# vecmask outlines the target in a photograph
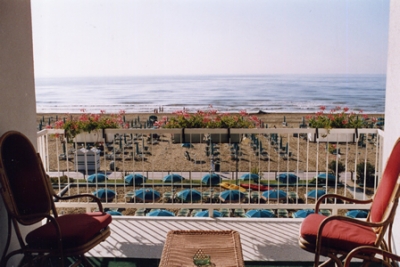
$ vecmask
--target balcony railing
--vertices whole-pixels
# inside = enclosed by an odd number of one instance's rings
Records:
[[[381,175],[383,165],[382,158],[383,131],[376,129],[330,129],[329,134],[330,142],[325,142],[328,134],[325,130],[286,128],[267,128],[263,129],[212,129],[188,129],[184,130],[180,129],[108,129],[97,135],[96,149],[91,149],[95,144],[87,140],[66,142],[62,130],[47,129],[38,132],[37,145],[46,171],[53,179],[54,189],[60,194],[71,195],[76,193],[93,192],[99,189],[108,189],[116,192],[117,196],[106,196],[104,202],[105,208],[122,210],[125,215],[144,215],[144,210],[157,209],[168,209],[180,216],[189,216],[200,210],[220,210],[224,216],[243,216],[244,212],[251,209],[272,209],[278,217],[290,217],[295,210],[314,208],[315,195],[306,196],[312,190],[323,190],[330,193],[337,193],[358,198],[368,198],[372,195]],[[328,200],[322,207],[327,213],[336,214],[352,209],[365,209],[365,206]],[[68,212],[76,208],[93,209],[96,205],[83,200],[79,202],[58,202],[57,207]],[[148,201],[143,201],[135,192],[140,189],[155,190],[161,194]],[[230,188],[240,190],[239,200],[230,201],[220,197],[220,193]],[[129,174],[140,174],[148,178],[144,183],[128,184],[123,179]],[[200,192],[201,197],[178,198],[176,194],[185,189],[194,189]],[[213,173],[218,174],[222,183],[212,185],[203,183],[202,178]],[[89,174],[107,174],[108,180],[88,182]],[[177,180],[165,182],[163,178],[171,173],[185,177],[181,182]],[[243,174],[258,173],[261,178],[256,180],[242,179]],[[283,192],[282,196],[277,199],[263,191],[268,186],[270,191]],[[299,179],[292,180],[276,179],[280,175],[295,174]],[[316,175],[322,175],[322,179],[315,179]],[[347,136],[346,140],[340,139],[342,135]],[[333,169],[335,174],[328,175]],[[357,167],[360,163],[364,163],[362,167]],[[251,184],[254,189],[247,189]]]

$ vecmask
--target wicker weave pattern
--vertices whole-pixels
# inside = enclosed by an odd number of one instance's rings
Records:
[[[193,267],[193,257],[200,248],[206,255],[210,255],[213,266],[222,267],[244,267],[244,264],[239,232],[231,230],[220,231],[212,230],[173,230],[168,233],[166,241],[163,250],[159,267],[175,267],[179,266],[186,267]]]

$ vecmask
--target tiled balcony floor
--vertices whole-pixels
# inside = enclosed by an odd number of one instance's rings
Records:
[[[307,252],[300,249],[297,242],[299,227],[301,223],[302,219],[247,219],[219,218],[215,219],[211,218],[188,218],[176,217],[172,218],[162,217],[143,217],[125,216],[121,217],[115,216],[111,225],[112,234],[107,240],[87,253],[87,257],[122,258],[160,259],[163,247],[168,231],[173,230],[222,230],[231,229],[240,232],[244,261],[266,262],[264,261],[297,262],[313,262],[313,254]]]

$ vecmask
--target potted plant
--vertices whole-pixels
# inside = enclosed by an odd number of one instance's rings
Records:
[[[121,118],[124,113],[122,110],[119,114],[105,114],[105,111],[101,110],[99,114],[86,113],[83,108],[82,114],[75,116],[71,115],[68,119],[59,120],[55,122],[55,128],[60,129],[64,129],[67,140],[73,140],[77,142],[92,142],[90,143],[105,142],[104,137],[105,138],[103,130],[109,128],[119,128],[123,123]]]
[[[185,143],[193,143],[206,142],[210,140],[214,143],[227,142],[235,143],[240,142],[241,138],[240,134],[230,134],[230,129],[235,128],[253,128],[259,126],[261,122],[257,116],[251,116],[243,110],[239,114],[219,113],[210,106],[210,109],[205,111],[200,110],[195,113],[189,113],[185,111],[180,111],[174,112],[175,116],[170,118],[164,117],[159,121],[155,122],[154,126],[164,128],[178,128],[182,129],[182,134],[173,134],[173,142],[178,143],[180,142]],[[193,134],[185,133],[185,129],[189,129],[195,129],[203,128],[214,129],[223,128],[227,129],[226,134]]]
[[[318,138],[318,142],[355,142],[355,134],[351,133],[337,134],[332,135],[330,132],[331,129],[342,128],[364,128],[368,126],[368,121],[367,123],[368,116],[364,114],[363,115],[361,109],[358,113],[350,112],[349,108],[345,107],[346,108],[337,107],[333,109],[328,113],[325,113],[326,107],[321,105],[320,110],[314,115],[307,116],[309,127],[316,128],[316,134],[309,134],[309,140],[316,142]]]

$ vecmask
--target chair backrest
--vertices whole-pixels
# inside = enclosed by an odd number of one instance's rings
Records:
[[[400,139],[398,139],[395,144],[393,149],[389,157],[384,171],[380,182],[374,197],[370,212],[370,222],[379,222],[386,218],[384,217],[389,215],[390,208],[393,204],[394,200],[399,197],[399,187],[398,180],[400,173]]]
[[[53,204],[46,175],[43,169],[42,163],[32,144],[27,137],[20,133],[13,131],[9,131],[0,138],[0,172],[1,194],[9,214],[15,218],[20,223],[24,225],[32,224],[42,220],[45,216],[49,215]]]

